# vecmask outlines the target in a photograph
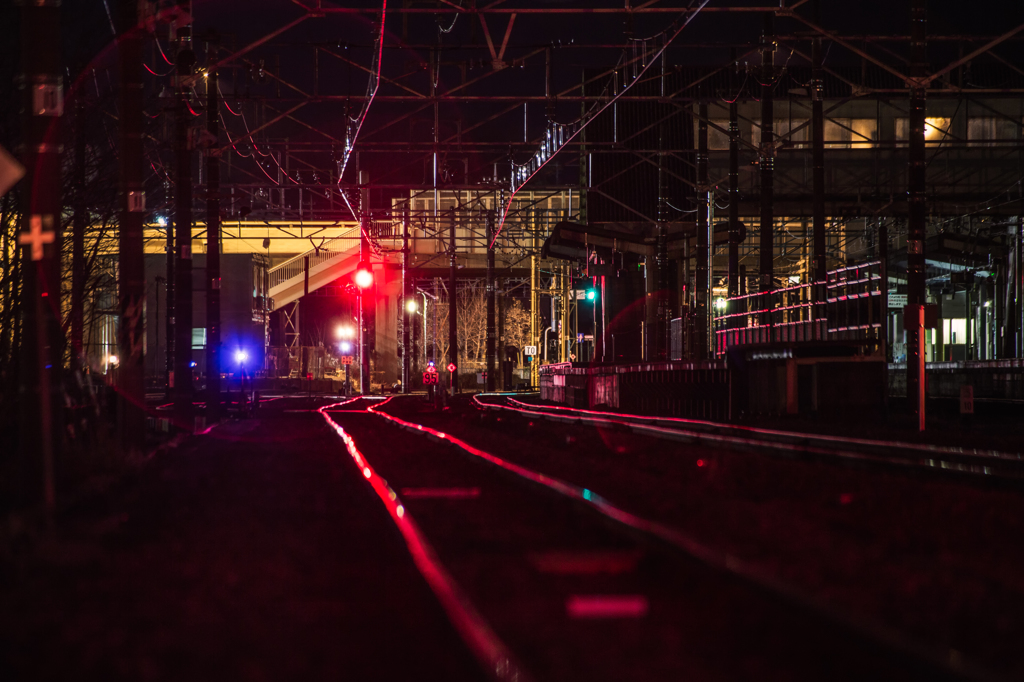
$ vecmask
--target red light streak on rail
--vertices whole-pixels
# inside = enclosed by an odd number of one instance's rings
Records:
[[[528,682],[531,678],[513,659],[510,652],[471,603],[441,563],[435,551],[402,504],[394,490],[373,470],[351,436],[327,414],[327,410],[346,405],[361,399],[358,397],[325,406],[318,410],[342,440],[348,452],[385,506],[402,535],[417,568],[424,577],[462,638],[487,670],[498,679],[519,682]]]

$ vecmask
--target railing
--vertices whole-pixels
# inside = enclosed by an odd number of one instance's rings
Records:
[[[359,226],[355,225],[342,234],[326,241],[323,245],[296,256],[270,269],[268,273],[269,277],[269,285],[271,290],[296,277],[303,276],[307,267],[311,269],[316,266],[330,261],[340,256],[349,255],[353,248],[358,249]]]
[[[824,336],[825,324],[823,306],[814,303],[814,286],[809,283],[725,299],[721,314],[714,317],[716,355],[723,356],[729,346],[816,340]]]
[[[826,307],[829,333],[844,338],[850,338],[849,332],[861,332],[881,327],[882,317],[886,312],[887,301],[883,300],[881,281],[881,262],[877,260],[828,271]]]
[[[881,264],[878,260],[831,270],[827,273],[825,301],[815,302],[815,284],[803,284],[723,299],[721,313],[713,318],[716,354],[721,357],[729,346],[828,340],[873,338],[882,323],[883,307]]]

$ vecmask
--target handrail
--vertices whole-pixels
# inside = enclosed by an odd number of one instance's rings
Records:
[[[350,255],[353,246],[351,234],[360,232],[358,223],[342,234],[327,240],[322,246],[312,249],[293,257],[270,269],[268,273],[270,290],[304,273],[307,257],[310,269],[340,256]]]

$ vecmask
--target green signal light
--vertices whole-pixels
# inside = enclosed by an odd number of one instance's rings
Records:
[[[586,291],[586,299],[592,301],[596,299],[596,291],[592,289]]]

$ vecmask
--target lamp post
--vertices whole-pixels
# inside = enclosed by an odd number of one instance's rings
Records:
[[[718,341],[717,332],[721,329],[729,327],[728,319],[721,317],[727,314],[728,306],[728,300],[723,297],[718,297],[714,302],[716,313],[715,317],[722,318],[714,325],[713,332],[712,346],[714,349],[713,354],[717,355]]]
[[[355,335],[355,329],[350,325],[339,325],[336,329],[336,336],[340,339],[339,348],[343,355],[349,355],[352,350],[352,340]],[[345,363],[345,396],[348,397],[350,390],[350,363]]]
[[[408,298],[405,303],[405,310],[408,316],[413,316],[419,313],[417,303],[414,298]],[[406,380],[411,382],[411,372],[406,372]],[[408,392],[408,383],[403,383],[403,392]],[[406,353],[409,354],[408,348],[409,344],[406,344]],[[406,321],[406,325],[408,325],[410,321]],[[424,323],[424,332],[425,330],[425,321]],[[423,341],[425,344],[425,337]]]
[[[370,379],[369,332],[368,328],[370,315],[369,307],[372,303],[371,293],[374,282],[374,278],[371,264],[367,261],[361,261],[358,265],[353,277],[358,293],[358,304],[360,313],[359,326],[359,338],[361,374],[361,394],[367,396],[370,392]],[[365,242],[365,230],[361,240]]]
[[[423,345],[424,367],[427,367],[427,345],[426,341],[427,337],[427,322],[428,318],[427,309],[427,297],[429,297],[436,300],[436,297],[418,288],[417,291],[423,298],[423,310],[422,314],[423,320]],[[435,331],[435,338],[436,336],[436,329]]]

